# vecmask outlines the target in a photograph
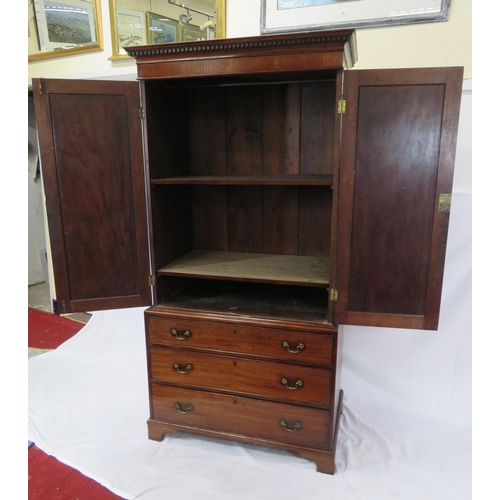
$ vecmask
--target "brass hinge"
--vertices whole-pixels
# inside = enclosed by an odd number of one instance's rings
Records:
[[[344,99],[338,101],[338,113],[340,114],[344,114],[346,110],[346,100],[342,100]]]
[[[155,284],[155,275],[149,275],[148,278],[148,285],[150,286],[154,286]]]
[[[43,88],[41,80],[39,80],[38,85],[39,94],[43,94]]]
[[[452,195],[450,194],[440,194],[439,197],[438,211],[445,212],[450,212],[451,206],[451,201]]]
[[[140,107],[138,111],[138,116],[139,114],[140,119],[144,119],[145,115],[144,108],[142,107]]]
[[[336,289],[330,289],[330,300],[333,301],[338,301],[338,290]]]

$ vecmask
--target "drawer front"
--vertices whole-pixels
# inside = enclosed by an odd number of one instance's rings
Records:
[[[222,355],[206,354],[197,352],[152,346],[150,350],[151,376],[154,380],[172,383],[233,392],[289,401],[313,404],[327,407],[330,403],[331,389],[331,370],[327,369],[299,366],[288,364],[235,358]]]
[[[269,357],[308,364],[331,365],[332,361],[333,341],[332,335],[305,332],[253,327],[179,319],[161,318],[146,315],[147,320],[146,325],[150,342],[163,345],[202,349]]]
[[[152,384],[152,418],[155,420],[192,427],[257,438],[273,440],[273,441],[325,450],[329,449],[330,431],[330,411],[278,403],[254,400],[247,398]]]

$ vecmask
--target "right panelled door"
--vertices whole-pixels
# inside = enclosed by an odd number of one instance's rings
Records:
[[[337,323],[344,324],[437,330],[438,326],[449,216],[449,197],[451,193],[463,74],[463,68],[431,68],[348,71],[344,74],[345,112],[342,116],[342,138],[339,183],[338,236],[336,287],[339,293],[335,309]]]

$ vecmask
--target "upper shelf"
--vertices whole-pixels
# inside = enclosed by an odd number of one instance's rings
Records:
[[[226,280],[253,281],[253,282],[308,286],[327,287],[329,283],[330,267],[330,258],[289,255],[278,255],[251,253],[231,252],[199,251],[195,250],[180,258],[168,265],[158,270],[158,274],[163,275],[180,276]]]
[[[333,180],[333,175],[260,175],[236,176],[184,176],[156,179],[151,179],[151,184],[156,185],[177,185],[181,184],[186,185],[267,185],[314,186],[332,186]]]

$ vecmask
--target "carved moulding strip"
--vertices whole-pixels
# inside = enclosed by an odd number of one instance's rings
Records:
[[[135,57],[141,57],[157,55],[169,55],[195,53],[221,51],[233,51],[253,49],[260,49],[273,48],[279,46],[294,46],[343,42],[346,43],[351,39],[352,30],[339,33],[331,32],[327,34],[312,34],[297,36],[271,36],[246,39],[219,41],[208,41],[184,43],[171,43],[161,47],[153,46],[131,47],[126,49],[130,56]]]

